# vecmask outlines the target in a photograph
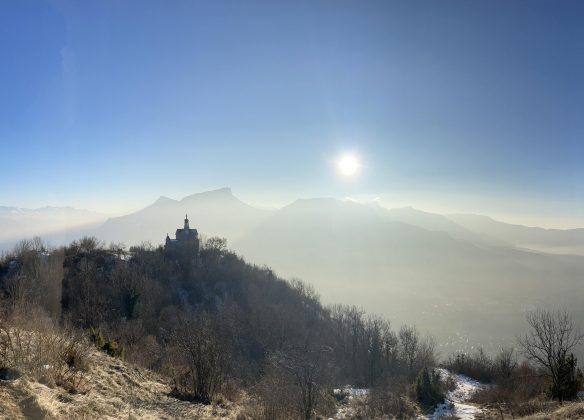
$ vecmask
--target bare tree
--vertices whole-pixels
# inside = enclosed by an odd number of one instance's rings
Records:
[[[222,252],[226,250],[227,248],[227,240],[224,238],[214,236],[209,238],[204,242],[203,247],[205,249],[209,250],[213,250],[217,252]]]
[[[404,325],[400,328],[399,335],[400,344],[401,348],[402,358],[405,362],[409,373],[413,373],[414,363],[416,359],[419,349],[419,334],[417,329],[412,326]]]
[[[178,350],[173,358],[174,367],[178,373],[174,379],[174,392],[177,396],[205,403],[210,403],[223,384],[227,360],[226,353],[230,350],[226,348],[225,343],[221,343],[217,335],[216,320],[209,314],[203,313],[190,318],[183,318],[170,337]]]
[[[571,381],[576,374],[575,359],[571,353],[584,339],[584,335],[577,329],[571,316],[565,311],[553,311],[540,309],[527,313],[527,320],[531,328],[527,334],[517,339],[527,359],[542,367],[552,382],[552,394],[561,401],[571,397],[569,390]]]
[[[333,350],[329,347],[324,345],[316,345],[310,346],[291,347],[284,352],[278,352],[272,359],[272,363],[276,370],[278,376],[284,379],[284,383],[288,383],[294,391],[295,406],[298,411],[299,417],[305,420],[310,420],[314,418],[314,412],[323,396],[323,389],[327,381],[328,375],[331,369],[330,357]],[[289,394],[286,398],[290,398]]]
[[[204,241],[203,245],[200,252],[201,257],[204,264],[207,268],[213,267],[218,265],[222,258],[225,254],[227,250],[227,240],[223,238],[217,237],[211,237]]]
[[[416,369],[429,368],[434,367],[436,364],[437,355],[436,348],[437,347],[436,340],[431,336],[425,336],[419,341],[415,364]]]
[[[517,358],[515,353],[515,349],[511,347],[502,347],[493,362],[494,364],[495,373],[500,381],[506,381],[510,379],[516,370],[518,365]]]

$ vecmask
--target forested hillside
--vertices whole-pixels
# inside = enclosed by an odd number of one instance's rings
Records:
[[[525,415],[558,408],[555,400],[576,399],[584,381],[574,353],[584,338],[568,313],[543,310],[528,313],[527,321],[532,330],[516,342],[525,361],[519,363],[515,349],[506,347],[494,354],[457,352],[441,363],[449,370],[436,370],[438,359],[434,338],[420,335],[415,326],[405,325],[395,328],[389,321],[352,306],[324,306],[312,288],[299,280],[286,281],[276,276],[269,268],[251,265],[227,248],[225,239],[214,237],[203,242],[198,253],[186,248],[154,248],[148,244],[128,249],[114,243],[106,247],[93,237],[86,237],[59,249],[50,249],[39,239],[24,241],[0,259],[0,385],[6,380],[7,409],[27,418],[26,412],[47,413],[46,418],[80,414],[87,398],[100,400],[83,415],[100,416],[122,409],[156,417],[183,414],[212,416],[219,412],[242,419],[276,419],[328,417],[380,418],[384,416],[407,418],[442,410],[468,409],[459,395],[470,377],[491,385],[478,385],[470,407],[472,413],[505,413]],[[142,395],[115,402],[117,394]],[[108,362],[108,357],[127,361],[130,366]],[[444,401],[445,397],[455,403],[452,409]],[[150,370],[154,376],[131,367]],[[191,409],[184,401],[200,406]],[[82,397],[63,397],[64,393]],[[152,400],[164,401],[162,406]]]
[[[172,383],[172,395],[179,399],[208,403],[234,389],[247,389],[253,396],[255,415],[269,418],[294,416],[309,418],[316,412],[334,412],[335,403],[330,389],[347,384],[375,388],[398,401],[409,394],[409,387],[421,369],[435,365],[434,343],[432,339],[421,337],[414,327],[406,325],[395,331],[389,322],[353,307],[338,306],[324,307],[311,287],[299,281],[283,281],[268,268],[250,265],[227,249],[224,239],[212,238],[204,243],[199,255],[187,254],[169,256],[162,248],[143,246],[127,250],[115,245],[105,247],[93,238],[85,238],[59,249],[49,249],[39,240],[22,242],[13,252],[3,258],[0,267],[3,319],[11,325],[19,325],[19,319],[53,320],[59,327],[80,333],[105,352],[166,375]],[[395,405],[392,410],[416,410],[414,402]]]

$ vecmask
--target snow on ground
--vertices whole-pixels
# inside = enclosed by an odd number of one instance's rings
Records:
[[[370,389],[364,388],[355,388],[348,385],[343,388],[338,388],[333,390],[333,394],[340,397],[347,398],[350,400],[356,397],[364,397],[368,395]]]
[[[338,397],[344,397],[348,403],[342,407],[338,409],[338,410],[334,417],[328,420],[339,419],[351,419],[355,417],[356,411],[356,402],[363,401],[365,400],[369,392],[369,389],[363,388],[354,388],[349,385],[341,389],[339,388],[333,390],[333,394]]]
[[[335,390],[335,394],[337,391],[340,393],[344,393],[349,396],[347,398],[351,399],[355,397],[360,397],[368,395],[369,391],[369,389],[365,388],[355,388],[348,386],[342,390]]]
[[[462,420],[473,420],[477,414],[482,413],[481,409],[471,404],[465,403],[476,391],[489,387],[489,385],[483,384],[464,375],[454,374],[443,368],[437,368],[443,379],[453,378],[452,379],[456,385],[455,389],[447,393],[445,402],[437,406],[433,413],[422,417],[420,419],[433,420],[437,420],[453,416]],[[328,420],[339,419],[350,419],[355,417],[357,405],[360,402],[365,400],[369,392],[368,389],[348,387],[333,389],[334,396],[344,396],[348,403],[340,408],[338,410],[334,417]]]
[[[464,403],[478,390],[487,388],[488,386],[470,378],[464,375],[454,374],[443,368],[438,369],[443,379],[452,378],[457,387],[453,390],[448,392],[444,403],[437,406],[436,410],[425,418],[431,420],[435,420],[450,416],[455,416],[462,420],[470,420],[474,419],[476,415],[483,411],[474,405]]]

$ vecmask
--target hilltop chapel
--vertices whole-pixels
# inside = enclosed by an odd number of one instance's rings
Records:
[[[196,255],[199,251],[199,241],[197,229],[190,229],[188,215],[185,215],[184,226],[182,229],[177,229],[175,235],[175,239],[171,239],[167,233],[165,244],[165,251],[171,252],[174,251],[187,251],[192,252]]]

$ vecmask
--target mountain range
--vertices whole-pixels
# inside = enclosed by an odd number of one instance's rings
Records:
[[[515,342],[515,335],[525,327],[524,315],[527,310],[539,306],[567,307],[580,319],[584,319],[581,301],[584,291],[584,229],[556,230],[507,224],[479,215],[441,215],[410,208],[387,209],[374,202],[365,203],[329,198],[300,199],[278,210],[258,209],[241,201],[227,188],[191,195],[179,200],[161,197],[148,207],[126,216],[111,218],[87,232],[106,242],[122,242],[128,245],[149,241],[155,245],[163,243],[167,233],[172,237],[174,229],[181,227],[185,213],[202,236],[225,236],[231,248],[251,262],[272,267],[279,274],[288,278],[299,278],[312,284],[326,303],[355,304],[400,323],[414,323],[435,335],[446,351],[480,343],[489,349]],[[0,209],[0,221],[8,214],[13,210]],[[64,214],[75,214],[68,210],[62,210]]]
[[[176,228],[182,227],[184,215],[188,215],[192,222],[190,227],[195,227],[203,236],[218,236],[227,238],[229,242],[236,241],[258,225],[270,215],[271,211],[258,209],[243,202],[234,196],[228,187],[217,190],[191,195],[179,200],[175,200],[165,197],[161,197],[152,204],[141,210],[128,215],[109,219],[95,230],[94,235],[107,242],[122,242],[129,245],[148,241],[154,244],[163,243],[167,233],[172,237]]]

